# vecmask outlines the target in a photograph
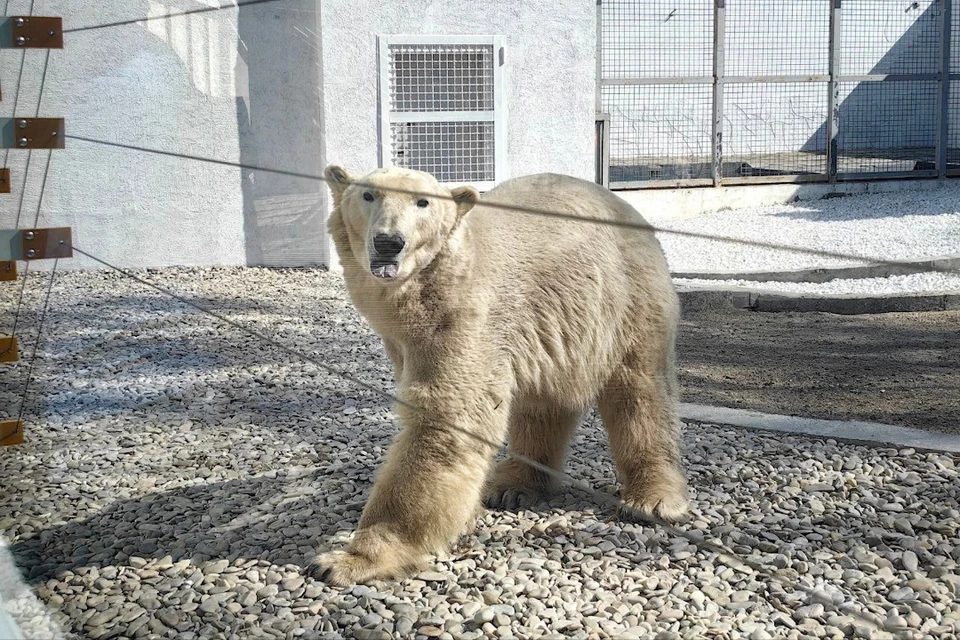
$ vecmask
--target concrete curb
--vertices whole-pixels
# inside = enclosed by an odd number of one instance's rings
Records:
[[[760,282],[823,283],[838,279],[854,279],[886,277],[936,271],[960,270],[960,256],[941,256],[934,258],[888,265],[884,264],[870,264],[859,266],[827,268],[817,268],[789,271],[743,272],[728,271],[724,272],[685,272],[671,273],[672,278],[715,280],[740,280]]]
[[[731,426],[742,428],[835,439],[850,442],[913,448],[926,451],[960,453],[960,436],[878,423],[858,421],[840,421],[795,417],[744,410],[684,403],[680,407],[681,418],[686,421]]]
[[[815,295],[792,295],[775,292],[737,288],[677,288],[685,312],[734,308],[770,312],[794,311],[803,312],[822,312],[848,315],[907,312],[960,310],[960,291],[900,295],[864,296],[853,294],[831,296]]]

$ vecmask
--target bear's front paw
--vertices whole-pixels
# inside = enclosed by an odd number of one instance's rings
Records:
[[[500,463],[488,480],[484,490],[484,503],[488,508],[512,510],[523,507],[531,506],[551,493],[553,486],[549,478],[540,472],[519,461],[513,459],[509,459]]]
[[[334,551],[318,555],[308,566],[306,572],[309,576],[333,586],[347,586],[376,579],[389,579],[395,577],[392,572],[386,571],[366,558],[347,551]]]
[[[532,506],[545,496],[542,491],[521,487],[519,488],[510,488],[488,491],[484,500],[484,504],[491,509],[500,509],[510,511]]]
[[[675,468],[667,467],[653,472],[646,472],[642,479],[635,481],[624,487],[622,495],[626,516],[635,511],[644,516],[658,518],[665,521],[680,522],[687,518],[690,506],[687,486],[683,474]]]

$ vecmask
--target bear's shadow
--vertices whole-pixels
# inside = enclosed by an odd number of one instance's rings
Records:
[[[131,555],[153,560],[170,556],[174,562],[189,558],[195,563],[213,560],[261,559],[277,565],[290,564],[305,566],[308,558],[304,548],[313,547],[343,527],[343,522],[323,520],[321,511],[326,501],[317,494],[325,493],[320,487],[320,470],[295,477],[264,477],[188,486],[116,502],[95,515],[49,528],[13,544],[11,550],[18,565],[33,583],[42,582],[57,575],[83,567],[125,564]],[[362,497],[339,516],[355,523],[363,506]],[[283,517],[283,532],[272,527]]]
[[[328,545],[334,534],[355,529],[372,484],[367,482],[360,492],[347,495],[330,488],[330,473],[316,468],[304,474],[245,479],[194,485],[148,494],[138,498],[117,501],[95,515],[54,526],[17,541],[10,547],[16,561],[32,584],[40,584],[55,576],[85,567],[127,564],[130,555],[155,560],[169,555],[174,563],[188,558],[195,564],[211,560],[262,560],[274,565],[306,566],[318,546]],[[511,513],[523,518],[523,511],[540,515],[577,512],[607,524],[637,522],[627,514],[621,514],[610,504],[577,487],[564,485],[550,496],[516,506],[487,509],[488,513]],[[332,498],[351,501],[329,516],[324,508]],[[773,526],[767,533],[785,541],[797,532]],[[891,541],[865,540],[866,547],[885,548]],[[864,534],[877,524],[867,517],[860,528]],[[470,538],[486,526],[478,520],[477,527],[463,538]]]
[[[372,485],[347,499],[354,500],[325,520],[324,506],[332,492],[321,487],[323,478],[329,479],[321,469],[293,477],[261,477],[180,487],[116,502],[94,515],[54,526],[17,541],[11,547],[14,558],[30,583],[39,584],[64,573],[92,566],[99,567],[128,564],[130,555],[152,560],[169,556],[174,563],[188,558],[195,564],[211,560],[262,560],[273,564],[306,567],[314,550],[346,528],[354,530]],[[597,504],[582,490],[565,485],[549,496],[519,506],[486,510],[521,515],[524,511],[540,514],[570,511],[590,511],[603,520],[617,517],[608,505]],[[283,527],[277,527],[277,520],[283,517]],[[478,520],[477,532],[485,526]]]

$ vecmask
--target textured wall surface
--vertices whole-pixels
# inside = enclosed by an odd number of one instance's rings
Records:
[[[374,0],[284,0],[273,3],[67,34],[65,50],[51,52],[39,115],[66,118],[68,134],[319,176],[327,158],[360,172],[377,167],[377,35],[402,33],[493,34],[505,36],[510,175],[552,171],[592,177],[596,25],[594,2],[566,0],[545,13],[541,2],[489,3],[424,1],[380,3]],[[335,263],[325,232],[327,190],[323,182],[162,156],[69,140],[67,150],[54,152],[39,214],[40,226],[73,226],[76,245],[118,265],[137,267],[176,265],[309,265]],[[214,6],[205,0],[111,0],[96,3],[52,0],[36,3],[36,14],[63,15],[67,29]],[[14,193],[0,199],[0,225],[32,225],[36,214],[47,151],[34,152],[25,181],[26,152],[10,153]],[[45,50],[28,50],[16,110],[18,116],[36,113]],[[5,93],[0,114],[12,116],[21,52],[0,51],[0,73]],[[62,268],[92,267],[91,261],[78,256],[61,264]],[[11,0],[10,14],[27,13],[30,1]]]
[[[540,1],[490,2],[419,0],[383,3],[376,0],[325,0],[322,4],[326,131],[326,145],[329,161],[342,164],[355,171],[366,172],[378,166],[378,132],[377,35],[406,34],[452,35],[457,34],[499,35],[504,37],[509,175],[516,176],[549,170],[592,179],[594,166],[596,3],[582,0],[563,0],[552,4],[548,12]]]
[[[286,0],[277,3],[66,34],[64,50],[51,52],[39,115],[65,117],[68,134],[235,162],[315,174],[322,172],[320,47],[315,0]],[[326,261],[324,222],[325,186],[319,181],[298,179],[68,140],[66,150],[54,152],[39,217],[41,226],[73,226],[76,245],[120,265],[136,267],[173,265],[320,264]],[[37,15],[63,15],[66,29],[212,6],[197,0],[173,0],[167,3],[139,0],[81,3],[68,0],[36,2]],[[17,218],[21,190],[24,194],[20,227],[34,223],[47,151],[34,152],[23,192],[26,151],[10,153],[14,194],[0,198],[0,224],[11,227]],[[45,50],[28,50],[16,110],[20,116],[36,114]],[[3,115],[12,116],[21,55],[19,51],[0,51],[0,75],[4,86]],[[61,263],[63,269],[92,266],[88,260],[79,256]],[[9,13],[28,12],[29,1],[11,1]]]

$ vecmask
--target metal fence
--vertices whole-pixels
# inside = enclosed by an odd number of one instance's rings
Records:
[[[960,91],[950,92],[960,79],[960,12],[951,0],[599,0],[598,103],[607,127],[609,166],[605,168],[612,188],[630,188],[946,176],[960,173]]]

